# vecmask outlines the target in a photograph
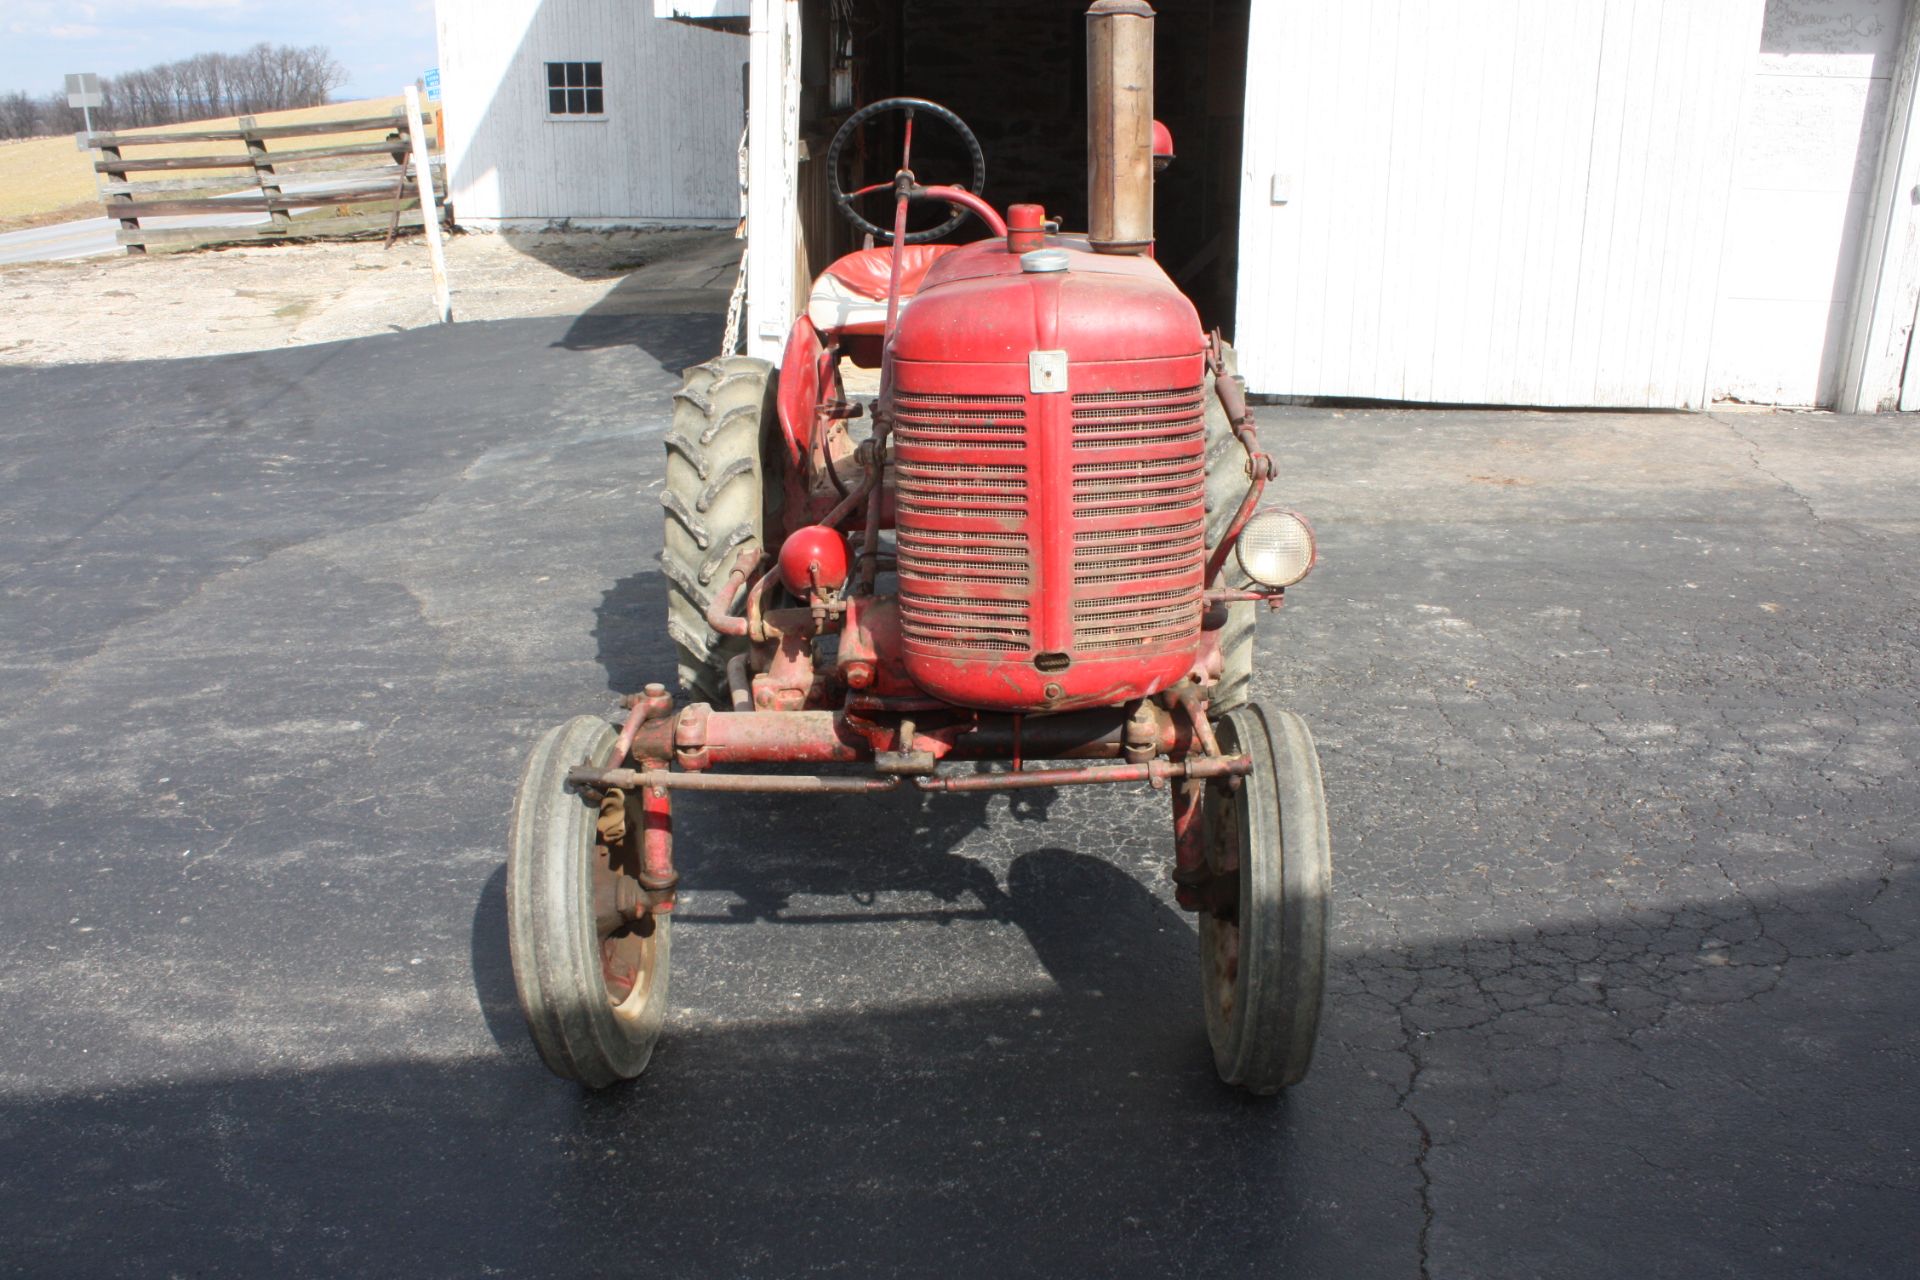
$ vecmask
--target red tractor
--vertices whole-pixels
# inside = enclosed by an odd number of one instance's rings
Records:
[[[875,793],[910,785],[932,793],[1146,783],[1170,796],[1177,902],[1198,915],[1205,1019],[1220,1077],[1259,1094],[1297,1082],[1310,1064],[1322,994],[1331,862],[1320,767],[1305,723],[1249,701],[1255,619],[1313,568],[1314,536],[1301,516],[1260,504],[1274,468],[1258,439],[1231,353],[1152,257],[1152,177],[1169,144],[1152,117],[1152,10],[1141,0],[1098,0],[1089,11],[1090,232],[1063,235],[1038,206],[1015,203],[1004,217],[980,198],[985,164],[970,129],[948,110],[917,98],[878,101],[847,118],[828,155],[838,208],[883,245],[842,257],[819,280],[780,365],[729,355],[688,371],[667,438],[664,565],[684,706],[658,684],[629,699],[623,727],[582,715],[548,732],[531,753],[512,817],[508,893],[512,959],[522,1006],[541,1057],[558,1074],[597,1088],[643,1072],[665,1016],[674,892],[673,792]],[[847,192],[840,181],[844,150],[862,125],[897,112],[904,154],[892,181]],[[957,131],[974,163],[970,186],[922,185],[911,167],[914,126],[934,120]],[[885,189],[895,197],[891,229],[866,222],[852,201]],[[943,226],[909,234],[908,207],[921,200],[953,210]],[[880,372],[871,402],[847,396],[842,362]],[[968,245],[929,244],[972,215],[991,235]]]

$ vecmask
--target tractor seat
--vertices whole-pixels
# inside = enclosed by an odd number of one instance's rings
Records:
[[[809,299],[808,314],[817,330],[848,336],[884,334],[892,255],[891,247],[880,246],[847,254],[830,265],[816,280]],[[903,248],[900,295],[902,307],[918,292],[931,266],[958,245],[908,245]]]

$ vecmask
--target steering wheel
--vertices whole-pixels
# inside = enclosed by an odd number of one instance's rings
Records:
[[[977,138],[957,114],[938,104],[918,98],[903,97],[878,100],[852,114],[835,134],[826,156],[831,194],[838,211],[857,228],[885,244],[893,240],[892,230],[869,221],[853,207],[853,199],[882,190],[893,190],[901,197],[912,199],[917,188],[910,169],[915,116],[923,113],[939,120],[956,131],[964,143],[972,162],[972,179],[966,189],[978,194],[985,187],[986,169],[984,155]],[[863,124],[889,111],[903,111],[906,117],[900,175],[894,180],[847,192],[842,185],[840,159],[848,142]],[[956,206],[952,218],[938,227],[905,235],[903,243],[918,244],[938,240],[960,227],[970,211]]]

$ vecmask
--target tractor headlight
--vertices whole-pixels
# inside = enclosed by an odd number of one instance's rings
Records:
[[[1249,577],[1264,587],[1283,588],[1299,582],[1312,570],[1316,557],[1316,545],[1312,530],[1305,518],[1291,511],[1267,509],[1258,512],[1247,522],[1236,543],[1236,552],[1240,565]]]

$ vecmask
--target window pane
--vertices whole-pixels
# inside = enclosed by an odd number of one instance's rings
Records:
[[[600,114],[604,113],[603,91],[599,89],[589,89],[585,91],[586,97],[586,113],[591,114]]]
[[[584,64],[576,62],[570,62],[566,64],[567,84],[570,88],[583,86],[584,81]]]
[[[564,67],[558,63],[546,63],[547,81],[549,87],[564,87]]]
[[[549,94],[549,113],[556,115],[565,114],[566,108],[566,91],[562,89],[550,89]]]
[[[585,99],[585,90],[571,89],[567,91],[567,113],[572,114],[582,114],[586,112]]]
[[[602,88],[602,64],[598,62],[585,63],[585,85],[590,88]]]

